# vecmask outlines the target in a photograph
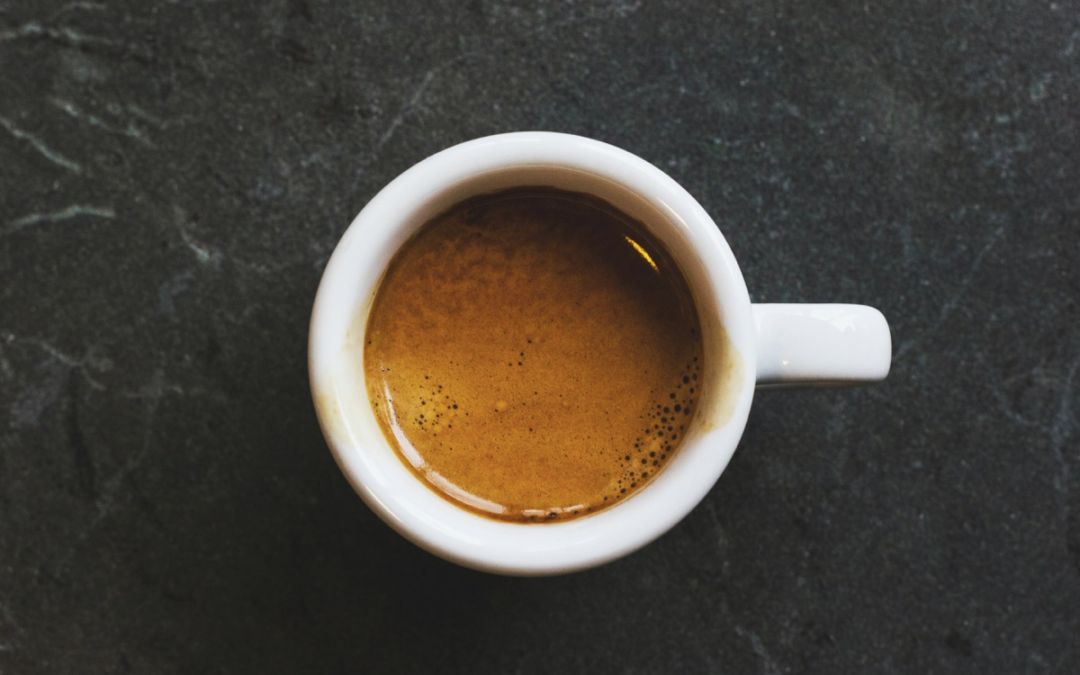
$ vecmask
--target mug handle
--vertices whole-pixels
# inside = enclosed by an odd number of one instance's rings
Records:
[[[756,379],[758,389],[798,387],[830,387],[859,385],[884,380],[890,369],[892,345],[888,323],[880,311],[869,306],[844,304],[766,304],[752,304],[756,335],[757,356]]]

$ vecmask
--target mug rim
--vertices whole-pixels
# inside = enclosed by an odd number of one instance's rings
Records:
[[[743,432],[754,392],[755,348],[749,295],[735,258],[717,226],[695,199],[662,170],[627,151],[596,140],[553,132],[515,132],[476,139],[442,150],[406,170],[373,197],[347,228],[326,266],[314,301],[309,334],[309,380],[320,426],[337,463],[358,494],[389,525],[419,546],[448,560],[476,569],[511,575],[551,575],[588,568],[624,556],[666,533],[701,501],[725,469]],[[578,171],[600,180],[610,181],[657,208],[690,244],[717,304],[697,311],[719,312],[719,322],[742,366],[733,376],[729,418],[684,441],[669,466],[630,498],[595,514],[557,523],[523,524],[493,520],[456,506],[430,489],[400,459],[375,420],[357,360],[362,363],[363,333],[371,302],[389,260],[411,234],[410,227],[435,215],[439,195],[475,177],[525,167]]]

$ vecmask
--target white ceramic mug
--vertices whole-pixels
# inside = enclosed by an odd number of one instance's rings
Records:
[[[656,167],[625,151],[597,141],[564,134],[525,132],[481,138],[444,150],[409,169],[378,193],[355,219],[338,244],[326,268],[314,304],[309,341],[310,382],[320,425],[340,468],[364,501],[388,524],[416,544],[448,560],[484,571],[517,575],[559,574],[592,567],[628,554],[664,534],[700,502],[726,468],[743,431],[756,387],[859,384],[884,379],[891,363],[891,340],[887,322],[878,310],[860,305],[752,305],[737,262],[713,220],[682,187]],[[426,221],[467,197],[521,185],[545,185],[596,195],[643,223],[676,260],[690,286],[699,313],[705,351],[724,358],[706,358],[698,413],[681,446],[664,470],[633,496],[599,513],[562,523],[520,524],[492,520],[456,506],[431,490],[402,462],[384,436],[367,397],[363,366],[364,330],[376,289],[393,255]]]

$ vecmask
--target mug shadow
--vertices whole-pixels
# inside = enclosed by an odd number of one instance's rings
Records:
[[[528,608],[542,606],[553,588],[578,583],[567,579],[511,579],[470,571],[439,559],[402,538],[368,509],[340,473],[322,436],[309,393],[306,366],[306,295],[296,292],[289,307],[253,311],[230,327],[218,346],[205,349],[212,379],[228,404],[225,412],[217,402],[186,402],[170,413],[176,426],[190,420],[227,415],[227,421],[192,429],[186,444],[200,447],[161,469],[200,471],[209,457],[218,463],[213,499],[191,502],[183,514],[164,515],[162,526],[188,545],[164,543],[145,553],[144,562],[160,585],[157,614],[171,613],[180,626],[176,642],[188,644],[179,662],[191,671],[230,672],[294,673],[352,671],[361,666],[367,672],[434,671],[517,667],[516,647],[505,640],[509,617],[528,617]],[[166,455],[178,456],[183,448],[179,440],[165,439]],[[280,320],[285,315],[298,318],[285,327]],[[527,631],[524,623],[513,630]]]
[[[156,612],[171,614],[186,650],[175,658],[189,672],[524,672],[604,670],[620,667],[662,672],[671,664],[651,661],[664,653],[653,648],[657,640],[676,645],[688,621],[709,625],[728,621],[716,605],[716,595],[690,593],[724,583],[709,548],[715,524],[707,511],[695,514],[662,540],[627,558],[590,571],[550,578],[509,578],[472,571],[441,560],[405,540],[370,511],[341,475],[321,434],[309,393],[306,368],[306,311],[312,289],[300,289],[273,308],[253,311],[228,329],[228,343],[212,351],[210,369],[228,401],[227,422],[197,434],[203,457],[223,457],[216,497],[163,524],[187,532],[188,547],[164,547],[147,555],[163,588]],[[178,423],[223,411],[188,408],[177,411]]]

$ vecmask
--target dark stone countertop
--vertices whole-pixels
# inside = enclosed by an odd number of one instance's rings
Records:
[[[728,1],[443,1],[0,0],[0,673],[330,673],[351,672],[1080,673],[1080,271],[1080,4],[1074,1],[985,3]],[[864,389],[760,393],[737,455],[708,498],[676,529],[642,551],[604,568],[557,579],[508,579],[460,569],[415,548],[374,517],[340,476],[316,424],[306,380],[306,328],[320,272],[337,239],[368,198],[402,170],[437,150],[473,137],[528,128],[593,136],[633,151],[671,173],[713,214],[738,256],[755,301],[856,301],[880,307],[892,322],[895,356],[888,382]]]

